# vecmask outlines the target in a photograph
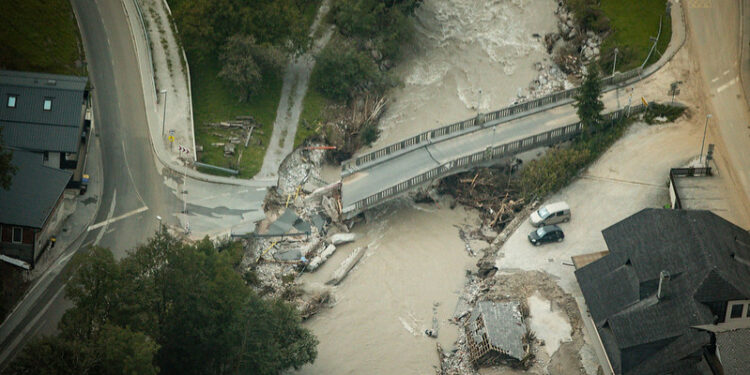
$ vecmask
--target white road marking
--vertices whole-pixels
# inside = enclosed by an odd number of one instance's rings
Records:
[[[261,188],[256,188],[256,191],[263,191],[267,189],[268,188],[263,187]]]
[[[101,227],[121,220],[137,214],[148,210],[147,205],[142,207],[124,214],[117,217],[112,218],[108,218],[108,219],[102,222],[89,226],[87,230],[88,231],[94,230]]]
[[[107,221],[112,218],[114,211],[116,200],[116,190],[113,191],[113,196],[111,206],[107,217]],[[97,236],[94,242],[94,246],[98,246],[99,243],[103,236],[106,229],[106,227],[105,226],[105,230],[101,230]]]
[[[711,82],[714,83],[719,80],[720,77],[716,77],[712,79]]]
[[[719,93],[733,85],[737,82],[737,78],[736,77],[734,78],[725,84],[716,89],[717,93]]]
[[[730,70],[727,70],[725,71],[721,74],[726,75],[730,73]]]
[[[139,192],[130,169],[125,150],[124,140],[122,140],[123,158],[125,161],[126,168],[128,172],[131,182],[136,193],[142,205],[146,206],[145,202]]]

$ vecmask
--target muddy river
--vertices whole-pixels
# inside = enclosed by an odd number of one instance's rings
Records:
[[[327,263],[314,273],[304,275],[302,279],[308,289],[324,288],[324,284],[339,265],[358,246],[369,246],[366,255],[339,287],[332,288],[336,303],[332,308],[322,311],[305,324],[320,340],[318,359],[298,372],[304,374],[434,374],[433,366],[437,365],[436,341],[449,351],[456,337],[458,327],[447,322],[454,310],[458,294],[464,283],[466,270],[471,269],[478,259],[469,257],[455,225],[478,224],[478,214],[466,210],[399,202],[369,213],[367,222],[358,224],[353,230],[361,237],[353,244],[342,246]],[[377,148],[425,130],[473,116],[478,111],[490,111],[512,103],[537,75],[533,64],[548,59],[542,43],[534,34],[543,35],[557,28],[554,13],[557,3],[552,0],[426,0],[416,13],[416,42],[396,69],[405,84],[390,93],[389,107],[380,124],[383,133],[373,148]],[[423,331],[432,328],[435,315],[439,324],[438,339],[428,338]]]

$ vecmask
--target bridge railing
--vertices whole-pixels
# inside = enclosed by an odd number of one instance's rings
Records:
[[[542,133],[496,146],[465,156],[455,159],[383,190],[358,201],[345,208],[344,215],[351,216],[383,202],[395,196],[428,182],[482,165],[490,164],[494,160],[500,159],[539,147],[553,144],[570,139],[581,133],[583,124],[580,121]],[[645,107],[640,104],[629,108],[626,108],[604,115],[604,119],[611,124],[615,121],[630,115],[642,112]]]
[[[403,150],[411,148],[436,140],[445,140],[463,134],[468,131],[480,129],[487,122],[501,120],[522,113],[531,111],[538,108],[572,98],[578,93],[579,87],[547,95],[543,97],[525,102],[509,106],[493,112],[481,114],[476,117],[423,132],[417,135],[349,160],[342,162],[342,176],[346,176],[352,173],[360,167]],[[627,72],[621,73],[602,79],[602,87],[609,87],[629,80],[640,75],[643,69],[637,68]]]

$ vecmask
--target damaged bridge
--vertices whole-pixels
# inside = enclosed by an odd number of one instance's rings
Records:
[[[477,168],[499,164],[520,153],[569,140],[581,133],[582,127],[572,103],[572,93],[564,92],[555,95],[568,95],[556,100],[551,100],[547,97],[538,99],[549,103],[522,103],[528,112],[517,114],[502,113],[512,107],[427,132],[345,162],[342,167],[341,201],[343,215],[348,218],[414,190],[427,188],[434,181],[448,176]],[[611,111],[604,116],[609,122],[643,111],[644,107],[640,102],[640,96],[635,96],[638,104],[630,106],[631,98],[612,87],[602,98],[606,108]]]

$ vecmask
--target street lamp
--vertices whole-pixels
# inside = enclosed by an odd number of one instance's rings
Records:
[[[159,92],[163,94],[164,94],[164,105],[163,112],[162,131],[162,137],[164,137],[165,119],[166,115],[167,95],[168,91],[165,89],[164,89]]]
[[[163,230],[163,228],[162,217],[158,215],[156,217],[157,221],[158,219],[159,225],[159,231]]]
[[[706,135],[708,121],[712,116],[712,114],[707,114],[706,117],[706,121],[704,127],[704,132],[702,142],[701,149],[699,157],[699,163],[702,163],[702,157]]]
[[[614,59],[612,72],[612,76],[616,75],[615,74],[616,62],[617,57],[617,53],[619,52],[618,48],[615,48],[614,51]]]

